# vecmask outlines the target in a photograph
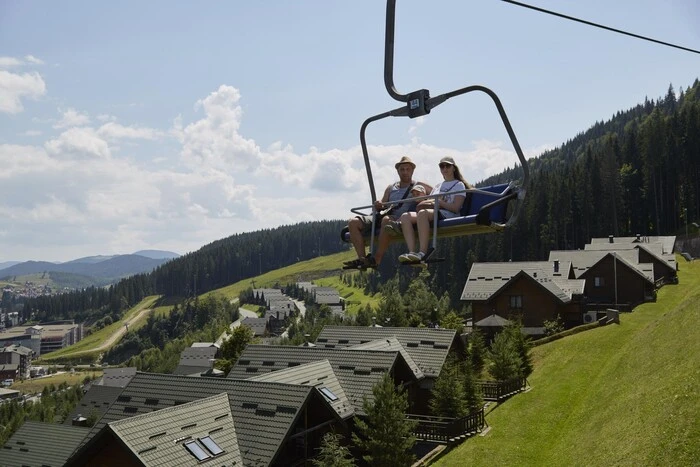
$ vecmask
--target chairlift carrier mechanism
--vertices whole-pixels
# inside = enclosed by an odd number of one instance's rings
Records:
[[[511,225],[515,220],[525,197],[526,190],[529,180],[529,167],[501,102],[495,92],[485,86],[477,85],[468,86],[433,97],[427,89],[420,89],[407,94],[401,94],[396,89],[393,78],[395,12],[396,0],[387,0],[386,17],[384,75],[385,86],[391,98],[406,104],[398,108],[370,117],[363,122],[360,132],[361,144],[372,200],[377,200],[367,147],[365,133],[369,124],[388,117],[406,117],[413,118],[429,114],[436,107],[451,98],[476,91],[485,93],[493,100],[520,162],[524,174],[520,181],[480,188],[470,189],[452,193],[465,193],[467,198],[459,216],[438,221],[438,215],[434,216],[432,239],[432,250],[436,248],[437,237],[458,236],[500,231]],[[370,238],[370,251],[374,251],[374,237],[378,227],[373,220]],[[361,210],[375,209],[372,204],[351,209],[354,214],[365,215]],[[439,194],[405,199],[416,201],[428,198],[438,199]],[[349,236],[345,231],[342,236],[343,240],[349,241]]]

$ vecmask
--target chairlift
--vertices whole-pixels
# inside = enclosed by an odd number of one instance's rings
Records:
[[[370,117],[363,122],[360,132],[360,139],[372,202],[377,199],[365,135],[367,127],[373,123],[388,117],[404,117],[415,118],[429,114],[432,110],[449,99],[473,92],[481,92],[487,94],[492,100],[497,109],[522,168],[522,177],[519,181],[452,192],[453,194],[465,193],[466,199],[458,217],[440,220],[434,215],[432,234],[432,246],[428,254],[435,252],[438,238],[461,236],[502,231],[514,223],[524,201],[527,186],[529,182],[529,167],[501,102],[495,92],[485,86],[472,85],[432,97],[427,89],[421,89],[405,94],[398,93],[394,84],[393,74],[395,11],[396,0],[387,0],[385,43],[384,80],[387,91],[392,98],[405,104],[400,107]],[[376,214],[374,206],[371,204],[350,209],[354,214],[361,215]],[[370,252],[374,252],[374,239],[381,227],[373,220],[372,229],[373,235],[369,235]],[[416,197],[409,197],[399,202],[437,199],[441,194]],[[346,227],[341,233],[341,239],[346,242],[351,241]],[[422,264],[439,260],[426,258]],[[401,236],[395,235],[392,240],[404,240]]]

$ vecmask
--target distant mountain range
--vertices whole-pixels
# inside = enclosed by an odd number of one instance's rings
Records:
[[[0,263],[0,278],[3,278],[48,272],[61,272],[86,276],[97,279],[101,282],[115,280],[136,274],[149,272],[171,259],[181,256],[174,252],[155,250],[142,250],[132,254],[108,256],[93,256],[80,258],[62,263],[55,263],[43,261],[12,262]]]

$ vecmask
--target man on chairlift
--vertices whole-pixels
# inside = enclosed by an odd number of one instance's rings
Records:
[[[394,165],[399,177],[399,181],[387,186],[381,200],[376,200],[374,204],[375,212],[379,213],[376,225],[379,229],[378,244],[375,254],[366,254],[365,245],[365,237],[371,235],[373,215],[357,216],[348,220],[348,228],[350,240],[357,254],[357,259],[345,262],[345,269],[359,269],[376,268],[380,263],[389,245],[391,232],[383,226],[399,218],[402,214],[415,208],[415,202],[410,200],[403,202],[406,198],[411,198],[411,192],[416,185],[422,185],[426,193],[430,192],[432,188],[423,182],[415,182],[412,178],[416,165],[408,156],[404,156]]]

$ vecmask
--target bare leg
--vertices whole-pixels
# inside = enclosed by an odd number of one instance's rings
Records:
[[[409,252],[415,252],[416,241],[415,240],[415,235],[413,225],[417,222],[416,212],[407,212],[402,215],[400,219],[402,230]]]
[[[353,245],[359,259],[360,258],[365,258],[365,244],[364,240],[363,233],[364,224],[360,218],[355,217],[348,222],[348,228],[350,236],[350,241]]]
[[[424,209],[426,210],[419,211],[417,215],[417,220],[418,232],[420,247],[420,252],[426,253],[428,249],[429,238],[430,234],[431,224],[434,214],[434,209]]]
[[[390,242],[390,235],[385,227],[388,224],[393,220],[388,216],[383,217],[381,222],[382,226],[380,230],[379,236],[377,241],[378,245],[374,255],[375,260],[377,265],[379,265],[385,253],[389,246]]]

